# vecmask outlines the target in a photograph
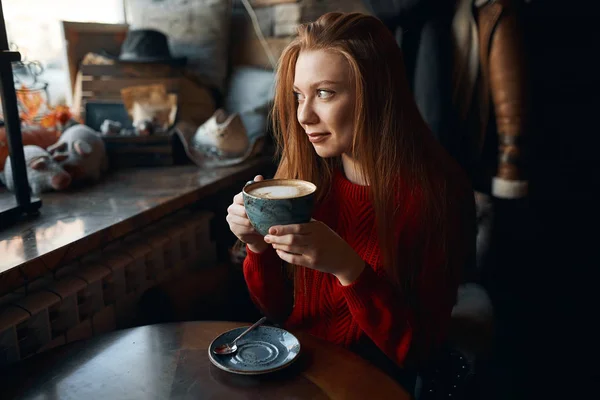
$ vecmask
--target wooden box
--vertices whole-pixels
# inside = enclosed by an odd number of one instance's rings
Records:
[[[154,84],[164,84],[168,93],[179,94],[179,88],[182,75],[181,71],[166,65],[158,64],[131,64],[120,63],[109,65],[81,65],[77,79],[75,100],[74,107],[83,121],[85,117],[86,102],[90,101],[114,103],[122,102],[121,90],[127,87]]]
[[[163,64],[143,63],[122,63],[116,62],[112,64],[89,64],[85,59],[78,72],[73,105],[73,112],[85,121],[85,110],[87,102],[105,102],[109,103],[122,102],[121,90],[128,87],[163,83],[168,93],[178,94],[178,119],[183,120],[198,126],[211,117],[216,108],[215,102],[209,89],[193,81],[186,73],[184,69]]]
[[[68,99],[71,104],[72,97],[76,90],[76,85],[78,70],[80,65],[88,53],[93,52],[104,51],[113,54],[119,54],[121,46],[125,39],[129,28],[127,24],[115,24],[84,22],[61,21],[61,25],[64,41],[64,57],[68,68],[70,89],[68,92]]]
[[[176,136],[172,135],[156,135],[152,136],[103,136],[109,161],[110,168],[142,167],[161,166],[180,164],[187,160],[182,149],[179,149]]]

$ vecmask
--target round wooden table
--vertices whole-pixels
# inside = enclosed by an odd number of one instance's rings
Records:
[[[410,399],[409,394],[392,378],[351,352],[306,334],[293,332],[301,342],[301,355],[295,363],[280,372],[261,376],[245,376],[230,374],[212,365],[206,352],[211,341],[224,331],[249,324],[232,322],[185,322],[181,323],[150,325],[114,332],[85,341],[75,343],[34,356],[2,372],[1,384],[2,398],[115,399],[209,399],[213,398],[224,399],[246,398],[253,399]]]

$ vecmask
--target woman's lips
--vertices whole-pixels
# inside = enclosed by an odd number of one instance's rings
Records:
[[[312,143],[318,143],[323,141],[327,139],[327,137],[331,134],[327,133],[310,133],[309,135],[308,133],[309,141]]]

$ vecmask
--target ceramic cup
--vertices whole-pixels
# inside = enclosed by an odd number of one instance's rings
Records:
[[[270,226],[305,223],[310,221],[313,209],[316,187],[313,183],[296,179],[269,179],[261,181],[249,181],[243,189],[243,199],[246,212],[250,221],[257,232],[263,236],[267,235]]]

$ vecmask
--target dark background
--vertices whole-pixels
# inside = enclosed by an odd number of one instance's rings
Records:
[[[515,390],[509,398],[561,398],[597,397],[591,384],[600,382],[597,364],[597,304],[597,271],[600,264],[598,240],[599,171],[598,160],[599,129],[597,119],[600,114],[599,12],[595,2],[566,2],[533,0],[524,4],[523,18],[528,62],[530,67],[531,101],[533,118],[530,147],[531,196],[523,210],[514,214],[520,221],[512,221],[530,233],[519,250],[501,263],[507,270],[495,271],[494,277],[501,321],[499,332],[505,339],[498,352],[505,362],[503,372],[512,377]],[[505,235],[510,237],[509,227],[505,227]]]

